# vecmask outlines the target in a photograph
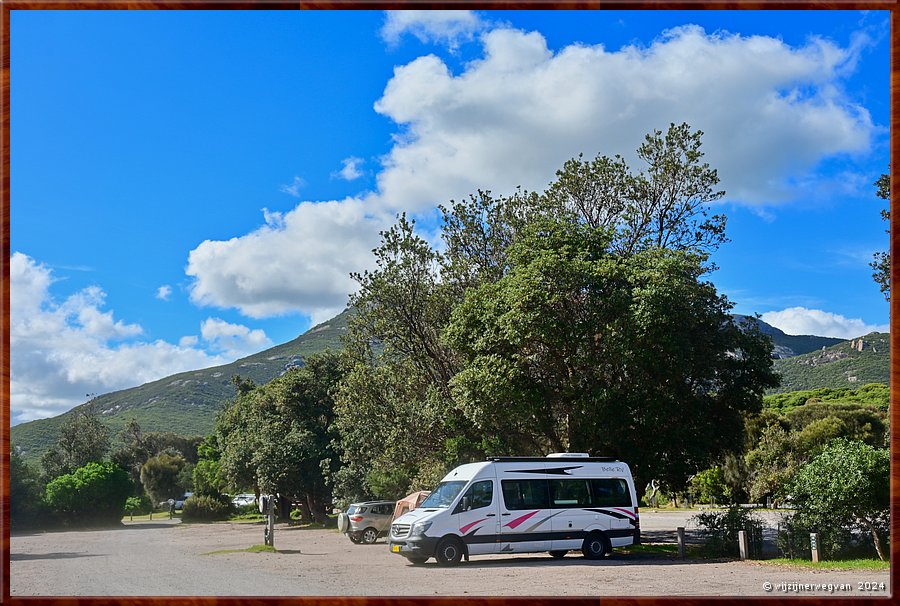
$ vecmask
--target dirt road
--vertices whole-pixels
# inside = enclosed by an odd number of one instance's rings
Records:
[[[334,530],[310,530],[277,525],[275,553],[225,552],[263,543],[263,527],[251,524],[180,524],[175,521],[127,524],[118,529],[24,534],[11,536],[11,592],[13,596],[50,595],[165,595],[169,596],[402,595],[432,596],[451,595],[619,596],[638,595],[796,595],[885,596],[885,591],[864,591],[859,583],[889,583],[889,573],[790,570],[754,562],[683,560],[616,555],[602,561],[589,561],[574,553],[555,561],[545,554],[480,556],[455,568],[440,568],[432,560],[424,566],[411,566],[401,557],[390,553],[382,539],[373,545],[355,545]],[[641,520],[646,537],[671,535],[687,516],[644,513]],[[795,584],[820,584],[824,587],[801,588]]]

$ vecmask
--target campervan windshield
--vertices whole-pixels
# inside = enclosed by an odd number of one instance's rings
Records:
[[[462,489],[468,483],[465,481],[449,481],[445,482],[441,482],[423,502],[419,507],[422,508],[447,508],[451,505]]]

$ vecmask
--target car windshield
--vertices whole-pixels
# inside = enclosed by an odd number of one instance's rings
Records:
[[[452,481],[448,482],[441,482],[423,502],[419,507],[422,508],[448,508],[459,494],[462,489],[467,483],[466,481]]]

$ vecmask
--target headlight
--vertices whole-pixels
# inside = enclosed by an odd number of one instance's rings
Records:
[[[413,525],[411,529],[410,536],[417,536],[422,535],[429,529],[433,522],[418,522]]]

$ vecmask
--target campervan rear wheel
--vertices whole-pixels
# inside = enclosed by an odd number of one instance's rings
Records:
[[[463,548],[459,540],[453,537],[446,537],[439,542],[436,550],[435,557],[438,563],[443,566],[454,566],[459,563],[463,555]]]
[[[584,556],[588,559],[600,559],[606,556],[611,550],[611,546],[606,536],[599,532],[593,532],[585,538],[582,549]]]
[[[549,551],[549,555],[556,559],[560,559],[564,557],[567,553],[567,550],[552,550],[554,551]]]

